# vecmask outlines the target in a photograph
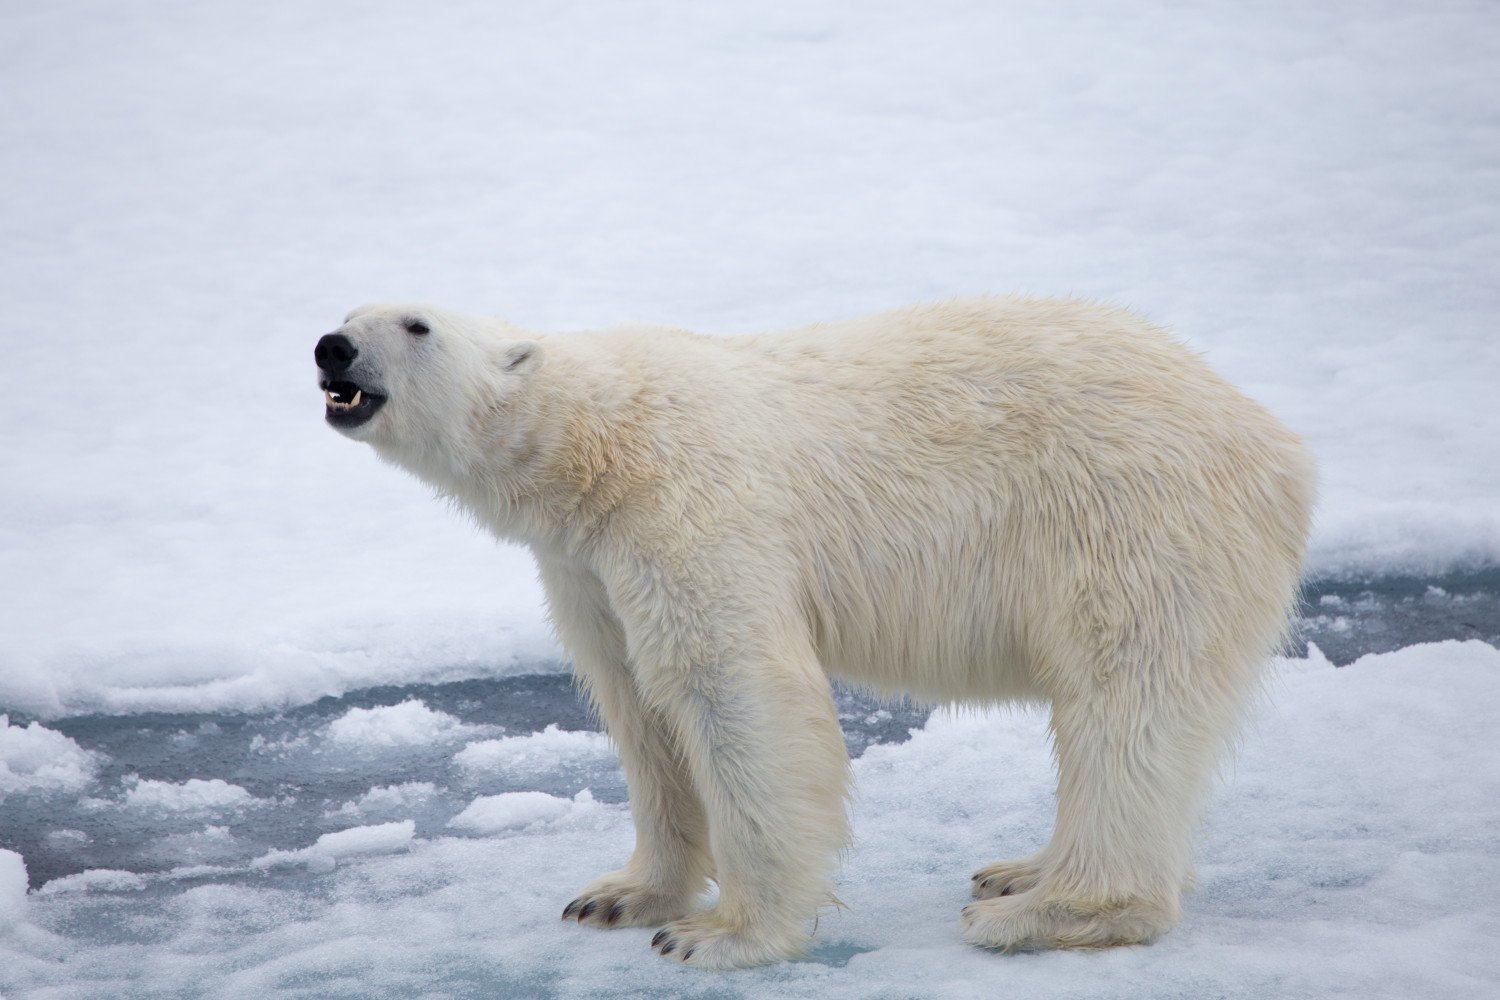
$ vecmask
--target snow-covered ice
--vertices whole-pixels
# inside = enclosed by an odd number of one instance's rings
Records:
[[[23,857],[14,851],[0,849],[0,935],[4,933],[22,921],[26,916],[28,880]]]
[[[960,944],[957,913],[967,899],[969,873],[984,862],[1030,852],[1046,840],[1053,806],[1045,718],[1037,711],[939,712],[905,744],[873,746],[855,761],[855,839],[836,882],[844,907],[821,914],[809,960],[728,975],[685,970],[651,954],[648,930],[598,931],[559,921],[560,909],[587,880],[624,862],[633,838],[626,806],[536,792],[478,797],[453,817],[453,829],[483,836],[415,836],[409,820],[326,833],[302,850],[275,852],[237,866],[133,876],[113,872],[63,878],[28,897],[24,923],[0,939],[0,991],[23,996],[447,996],[973,997],[1001,993],[1032,997],[1158,996],[1470,998],[1492,994],[1500,978],[1494,886],[1500,883],[1500,752],[1491,727],[1500,707],[1500,652],[1482,643],[1443,643],[1372,656],[1340,670],[1318,655],[1277,663],[1271,690],[1211,807],[1200,844],[1197,888],[1186,896],[1183,924],[1153,945],[1102,953],[993,955]]]
[[[76,892],[120,892],[142,890],[150,883],[145,876],[124,870],[96,868],[50,880],[36,891],[42,895]]]
[[[0,573],[0,706],[44,718],[90,711],[217,711],[290,705],[362,687],[531,671],[558,659],[528,555],[485,539],[411,482],[323,426],[310,346],[353,305],[370,300],[432,300],[549,328],[651,319],[719,332],[807,322],[960,293],[1024,291],[1091,296],[1131,305],[1169,326],[1308,438],[1322,462],[1324,488],[1310,567],[1322,575],[1500,562],[1500,411],[1494,404],[1500,307],[1500,128],[1492,113],[1499,14],[1469,2],[1199,4],[944,0],[919,7],[818,0],[778,9],[662,0],[619,6],[516,7],[461,0],[428,10],[391,2],[257,3],[254,15],[209,4],[129,9],[88,0],[59,0],[10,10],[0,84],[4,361],[0,366]]]
[[[869,5],[827,0],[777,7],[652,0],[626,5],[371,2],[146,5],[57,0],[8,9],[0,104],[0,348],[0,806],[26,819],[36,861],[0,846],[0,992],[8,997],[257,996],[1235,996],[1466,997],[1498,994],[1500,767],[1492,725],[1500,700],[1500,655],[1483,643],[1401,646],[1387,611],[1492,638],[1500,553],[1500,120],[1493,114],[1500,12],[1461,0],[1179,5],[1153,0]],[[423,298],[551,329],[651,319],[719,333],[814,321],[940,296],[1016,291],[1086,295],[1133,306],[1170,327],[1308,439],[1324,473],[1309,572],[1343,587],[1309,612],[1309,635],[1364,658],[1337,670],[1318,654],[1280,662],[1271,694],[1210,814],[1183,926],[1156,945],[1102,954],[994,956],[960,946],[956,919],[974,866],[1042,844],[1052,809],[1043,719],[1031,712],[937,714],[906,743],[875,743],[857,759],[857,838],[809,961],[727,976],[687,972],[651,956],[645,931],[598,933],[556,921],[575,889],[626,858],[632,836],[617,764],[603,737],[561,717],[491,722],[454,693],[470,677],[501,685],[564,669],[526,553],[494,542],[323,424],[309,350],[353,304]],[[1485,585],[1436,595],[1397,574],[1455,574]],[[892,727],[861,704],[845,726]]]
[[[356,857],[361,855],[389,853],[407,846],[414,835],[414,824],[410,821],[396,822],[351,828],[333,833],[322,835],[312,848],[336,858]]]
[[[455,763],[469,774],[478,777],[500,772],[536,779],[561,769],[596,765],[614,755],[602,733],[585,731],[562,731],[554,724],[537,733],[471,743],[454,758]]]
[[[219,779],[190,779],[178,783],[152,780],[131,776],[123,801],[125,807],[137,810],[177,813],[194,812],[209,812],[226,809],[241,809],[256,803],[255,797],[242,787]]]
[[[515,792],[479,797],[447,823],[450,827],[474,833],[493,834],[504,831],[556,824],[594,815],[598,806],[589,790],[585,789],[571,799],[538,792]]]
[[[250,862],[250,869],[257,870],[292,865],[307,865],[315,870],[329,871],[341,860],[366,856],[388,854],[408,849],[415,833],[415,823],[411,819],[378,824],[353,827],[321,835],[311,847],[290,851],[274,850]]]
[[[44,789],[66,792],[82,790],[92,780],[96,766],[95,760],[73,740],[34,721],[25,726],[11,724],[8,714],[0,714],[0,802],[7,794]]]
[[[332,742],[348,747],[376,749],[427,744],[439,740],[463,739],[465,726],[457,719],[446,713],[432,710],[421,701],[412,699],[393,706],[380,706],[369,709],[354,707],[329,725],[328,736]]]
[[[392,785],[376,786],[363,793],[355,800],[343,803],[339,808],[325,813],[330,818],[352,818],[387,815],[397,813],[405,814],[423,806],[438,794],[437,786],[433,782],[415,781]]]

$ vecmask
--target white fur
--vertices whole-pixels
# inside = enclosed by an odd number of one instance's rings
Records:
[[[352,377],[390,399],[369,423],[348,433],[432,484],[498,535],[533,547],[557,631],[625,764],[638,836],[627,865],[587,886],[566,914],[600,926],[668,924],[656,943],[671,957],[719,969],[776,961],[805,948],[808,920],[830,897],[829,872],[846,837],[847,763],[829,690],[829,675],[932,702],[1029,700],[1050,703],[1059,775],[1056,832],[1037,855],[980,869],[963,919],[965,939],[992,948],[1083,947],[1145,942],[1177,921],[1199,806],[1293,599],[1314,491],[1314,467],[1298,439],[1179,344],[1129,312],[1075,301],[988,298],[932,305],[788,332],[723,339],[652,327],[542,337],[493,321],[420,305],[359,309],[341,329],[361,351]],[[721,888],[716,906],[693,912],[709,877]],[[413,316],[432,330],[416,338],[402,327]]]

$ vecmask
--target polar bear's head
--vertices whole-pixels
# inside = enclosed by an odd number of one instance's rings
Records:
[[[521,338],[505,324],[427,305],[375,305],[353,309],[339,329],[322,337],[314,348],[320,387],[325,394],[325,420],[346,436],[372,444],[384,457],[420,472],[432,467],[432,459],[471,445],[464,437],[486,423],[486,416],[503,408],[541,363],[541,349],[535,341]]]

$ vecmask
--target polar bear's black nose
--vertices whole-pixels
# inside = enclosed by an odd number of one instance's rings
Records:
[[[345,335],[338,333],[331,333],[321,337],[315,348],[315,360],[318,367],[331,374],[341,372],[346,369],[358,354],[357,349]]]

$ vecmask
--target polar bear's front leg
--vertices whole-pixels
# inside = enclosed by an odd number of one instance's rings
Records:
[[[601,927],[656,926],[691,912],[712,871],[706,817],[688,771],[665,720],[644,705],[627,662],[623,628],[611,610],[599,580],[583,569],[538,557],[554,626],[574,661],[575,676],[601,718],[619,754],[627,779],[631,813],[636,829],[636,849],[624,867],[591,881],[565,908],[562,917]]]
[[[656,662],[642,675],[643,693],[674,725],[684,755],[707,811],[719,898],[714,907],[669,924],[652,941],[662,955],[699,967],[722,969],[764,964],[803,954],[809,939],[807,923],[831,897],[830,874],[837,852],[847,841],[846,797],[849,765],[827,681],[806,640],[787,639],[753,651],[730,650],[715,660]]]
[[[670,728],[660,716],[643,705],[630,676],[623,666],[607,669],[585,668],[579,673],[620,755],[627,777],[631,813],[636,829],[636,847],[626,866],[589,882],[563,911],[562,918],[602,927],[653,927],[691,912],[713,869],[708,850],[707,821],[687,770],[670,737]]]

